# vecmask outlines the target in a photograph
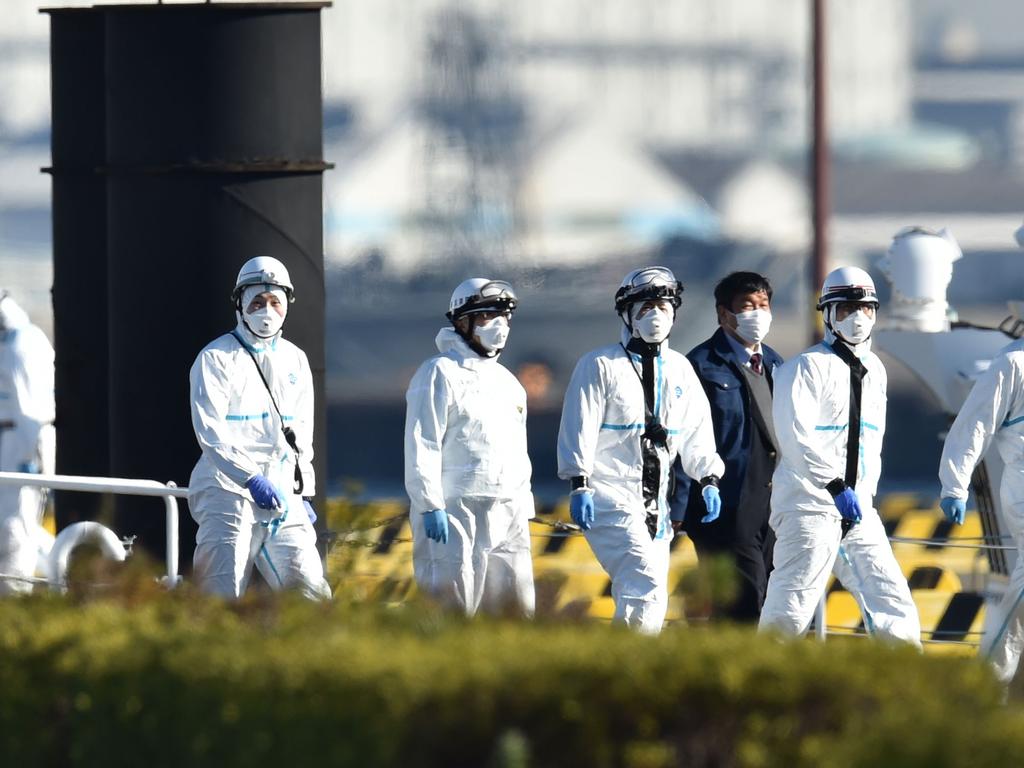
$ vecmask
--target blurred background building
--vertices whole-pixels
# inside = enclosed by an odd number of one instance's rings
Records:
[[[511,279],[523,299],[504,362],[521,377],[531,396],[531,449],[540,493],[554,492],[554,436],[563,389],[577,356],[619,333],[610,298],[627,269],[655,261],[672,267],[688,288],[672,344],[684,353],[715,329],[711,287],[733,269],[762,270],[777,286],[772,342],[787,355],[806,345],[814,288],[808,281],[809,0],[447,0],[337,0],[324,14],[325,157],[337,165],[325,178],[325,247],[328,266],[328,384],[332,486],[353,477],[375,493],[401,495],[403,393],[413,370],[430,354],[453,285],[473,274]],[[966,254],[956,265],[950,299],[964,318],[991,323],[1002,318],[1007,300],[1024,298],[1024,273],[1013,235],[1024,209],[1024,52],[1019,42],[1024,7],[1011,0],[828,0],[828,84],[832,162],[831,259],[873,269],[895,231],[904,224],[950,225]],[[11,289],[45,328],[50,326],[50,184],[39,169],[49,165],[48,31],[33,1],[7,0],[0,40],[0,284]],[[890,423],[887,483],[932,483],[937,452],[908,451]],[[940,431],[942,422],[892,360],[892,398],[915,430]]]

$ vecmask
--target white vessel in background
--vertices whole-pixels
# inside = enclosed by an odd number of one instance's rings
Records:
[[[1010,314],[998,328],[984,327],[960,321],[946,299],[946,292],[952,278],[954,262],[961,257],[960,249],[949,230],[934,231],[916,227],[904,230],[894,238],[893,245],[877,265],[892,286],[892,297],[886,314],[873,336],[877,349],[903,363],[931,395],[952,422],[978,376],[988,368],[991,360],[1007,344],[1024,335],[1023,304],[1010,302]],[[983,583],[972,586],[984,596],[986,608],[993,607],[1003,596],[1018,553],[1013,547],[994,548],[999,545],[1011,545],[1000,506],[999,486],[1004,465],[997,450],[989,449],[972,477],[971,494],[979,514],[984,538],[985,552],[990,567]],[[986,610],[986,618],[996,611]]]

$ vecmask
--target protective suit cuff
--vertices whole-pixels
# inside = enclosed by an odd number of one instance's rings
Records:
[[[571,492],[583,489],[589,490],[588,478],[585,476],[576,476],[569,479]]]
[[[826,484],[825,489],[829,492],[833,499],[840,495],[848,487],[843,479],[837,478]]]
[[[708,486],[713,486],[717,488],[719,484],[719,478],[714,475],[709,475],[704,477],[699,481],[702,489]]]

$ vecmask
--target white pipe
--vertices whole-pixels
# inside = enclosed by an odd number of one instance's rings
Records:
[[[50,489],[92,492],[107,492],[146,496],[172,496],[180,498],[188,498],[189,488],[178,488],[172,485],[161,484],[157,481],[119,478],[99,478],[95,477],[43,474],[30,474],[10,472],[0,472],[0,485],[41,487]]]
[[[166,556],[167,572],[164,585],[171,589],[175,588],[181,581],[178,573],[179,551],[178,527],[179,523],[177,498],[169,494],[164,496],[165,508],[166,543]],[[167,483],[168,489],[177,488],[172,480]]]
[[[60,490],[102,493],[113,493],[142,496],[158,496],[163,498],[165,504],[166,558],[167,572],[164,580],[167,588],[173,588],[181,581],[178,572],[179,551],[177,498],[188,498],[189,488],[179,488],[172,482],[165,484],[150,480],[45,474],[32,474],[9,472],[0,472],[0,486],[37,487]]]
[[[103,555],[110,559],[120,562],[125,560],[126,556],[123,543],[113,531],[99,523],[92,521],[84,521],[70,525],[59,533],[50,552],[49,563],[49,570],[56,589],[66,590],[66,575],[70,554],[80,544],[88,542],[98,545]]]

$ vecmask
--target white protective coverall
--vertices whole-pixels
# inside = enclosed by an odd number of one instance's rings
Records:
[[[423,363],[408,385],[405,436],[405,484],[410,500],[410,519],[414,540],[414,574],[420,588],[472,615],[482,606],[491,611],[509,604],[525,615],[533,614],[535,599],[528,521],[534,513],[526,432],[526,393],[519,381],[494,357],[482,358],[451,328],[441,328],[435,340],[440,354]],[[422,513],[439,508],[448,511],[448,543],[435,542],[426,536]]]
[[[254,355],[271,387],[286,424],[294,430],[301,455],[298,461],[304,484],[301,496],[293,492],[295,457],[284,436],[281,421],[250,354],[235,335],[226,333],[201,350],[190,372],[193,429],[203,452],[190,477],[189,509],[199,526],[194,557],[195,575],[206,592],[236,598],[245,592],[254,562],[271,588],[298,588],[310,599],[331,597],[316,546],[316,536],[301,497],[315,495],[312,446],[314,398],[312,379],[306,353],[278,334],[270,340],[258,339],[240,321],[235,331]],[[257,507],[244,484],[256,474],[263,474],[287,499],[281,509],[264,510]]]
[[[55,461],[55,437],[53,424],[55,412],[54,385],[54,350],[44,332],[32,323],[22,308],[8,295],[0,299],[0,471],[12,472],[53,473]],[[28,578],[35,574],[40,542],[44,533],[40,526],[45,498],[42,488],[0,486],[0,574]],[[0,579],[0,594],[32,591],[31,583],[14,579]]]
[[[884,366],[866,342],[852,347],[867,371],[862,381],[861,419],[856,493],[863,518],[841,539],[841,516],[826,485],[845,474],[850,402],[850,369],[826,342],[817,344],[776,368],[773,413],[782,459],[773,476],[770,524],[776,534],[774,562],[759,626],[797,635],[806,632],[832,571],[856,599],[870,634],[920,644],[920,622],[907,582],[895,558],[882,523],[873,504],[881,469],[881,449],[885,430],[887,378]]]
[[[656,376],[654,413],[668,432],[667,448],[658,448],[660,467],[657,528],[654,540],[648,530],[642,484],[643,462],[640,437],[645,430],[645,399],[640,375],[642,359],[616,343],[585,354],[577,364],[565,394],[558,440],[558,476],[566,480],[580,476],[587,477],[594,497],[594,523],[584,534],[598,561],[611,578],[616,620],[649,634],[661,631],[668,604],[669,546],[673,536],[667,499],[669,478],[676,455],[680,456],[684,471],[695,480],[724,474],[724,465],[716,450],[710,407],[702,387],[689,361],[663,341],[655,363]],[[622,344],[627,345],[630,335],[624,328]]]
[[[1014,677],[1024,645],[1024,485],[1024,340],[1018,340],[1007,346],[976,381],[947,435],[939,467],[942,496],[966,500],[973,471],[991,442],[995,442],[1004,465],[1000,489],[1002,519],[1018,550],[1018,557],[1005,594],[998,608],[987,610],[981,651],[993,665],[1000,680],[1008,684]]]

